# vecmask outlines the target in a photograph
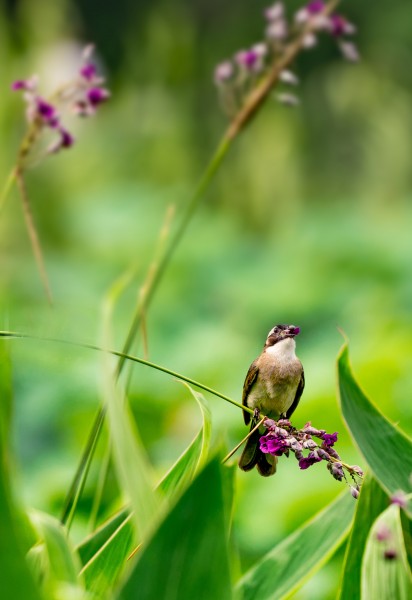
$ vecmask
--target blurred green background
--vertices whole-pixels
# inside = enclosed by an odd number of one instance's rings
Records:
[[[302,81],[300,88],[301,106],[293,111],[271,100],[235,144],[195,216],[154,299],[147,321],[149,358],[240,400],[246,368],[260,351],[268,330],[278,322],[294,323],[303,328],[296,345],[306,373],[306,390],[293,422],[300,426],[310,419],[315,426],[341,433],[338,449],[347,462],[363,464],[339,416],[335,386],[335,357],[342,341],[338,326],[349,336],[355,373],[366,391],[389,417],[412,433],[412,224],[410,158],[412,154],[412,6],[402,1],[363,3],[347,0],[341,9],[358,27],[357,41],[363,59],[357,66],[344,63],[330,39],[299,58],[295,69]],[[114,280],[132,266],[138,275],[115,310],[115,347],[122,348],[138,291],[158,245],[159,232],[172,205],[175,210],[172,229],[226,126],[212,81],[215,63],[262,39],[264,2],[203,0],[175,0],[98,2],[94,0],[3,0],[0,4],[0,77],[1,179],[8,177],[24,128],[22,98],[9,91],[11,81],[37,73],[46,92],[76,69],[82,45],[94,41],[113,96],[94,119],[74,124],[78,143],[69,152],[52,157],[28,174],[27,181],[56,305],[48,308],[38,277],[15,190],[9,197],[0,219],[0,295],[2,327],[42,336],[90,342],[101,341],[102,302]],[[101,359],[95,352],[33,340],[12,342],[15,392],[15,487],[25,503],[58,515],[101,396]],[[276,477],[266,481],[254,473],[238,473],[234,536],[243,570],[343,489],[321,465],[300,473],[294,460],[282,459]],[[159,474],[163,473],[193,437],[201,420],[186,388],[166,376],[135,365],[131,372],[131,401],[140,431]],[[245,432],[240,410],[211,397],[216,443],[233,447]],[[294,598],[334,599],[339,556],[308,582]],[[100,461],[96,462],[82,501],[75,531],[78,538],[84,533]],[[119,504],[114,484],[106,488],[100,519],[112,513]],[[286,2],[290,12],[300,4]]]

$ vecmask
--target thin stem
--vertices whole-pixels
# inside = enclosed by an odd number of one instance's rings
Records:
[[[15,174],[16,182],[19,190],[26,226],[41,279],[47,297],[50,305],[53,304],[51,291],[47,275],[39,238],[36,229],[28,195],[23,175],[21,169],[16,169]]]
[[[254,428],[250,430],[250,431],[224,458],[221,462],[223,464],[229,460],[236,452],[249,438],[263,423],[267,417],[265,415],[257,424]]]
[[[7,178],[4,187],[0,196],[0,215],[2,211],[7,199],[13,184],[16,178],[16,168],[13,168],[13,169]]]

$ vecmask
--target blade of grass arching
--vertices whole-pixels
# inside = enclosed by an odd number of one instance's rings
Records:
[[[1,594],[3,598],[23,598],[27,600],[41,600],[41,596],[35,584],[34,580],[26,562],[24,554],[26,542],[22,533],[22,525],[20,517],[20,510],[15,504],[10,484],[9,451],[8,445],[11,423],[12,392],[11,369],[8,354],[4,343],[0,343],[0,392],[1,396],[0,407],[0,531],[1,581]]]
[[[288,596],[294,592],[330,558],[346,537],[351,525],[355,508],[355,501],[348,492],[345,492],[313,518],[276,546],[245,574],[236,586],[237,598],[244,600],[279,600]]]
[[[412,472],[412,442],[395,424],[391,423],[365,395],[356,382],[349,363],[349,353],[347,344],[345,344],[338,355],[338,378],[341,408],[343,416],[355,443],[363,455],[371,470],[378,481],[389,494],[393,494],[400,489],[409,494],[412,490],[412,484],[410,476]]]
[[[346,549],[343,570],[342,570],[339,600],[351,600],[361,597],[361,568],[362,560],[371,526],[380,513],[387,508],[389,500],[387,495],[371,474],[367,473],[362,484],[360,495],[356,505],[355,518]]]
[[[118,597],[122,600],[134,599],[138,597],[147,600],[168,600],[185,599],[208,600],[212,598],[227,600],[231,598],[231,591],[227,542],[227,524],[225,520],[224,497],[223,487],[226,483],[218,459],[213,459],[200,473],[175,504],[148,541],[136,555],[127,579],[120,588]]]
[[[43,589],[52,592],[59,588],[59,586],[66,583],[78,588],[80,594],[82,587],[82,580],[79,574],[81,564],[77,553],[69,542],[67,530],[61,524],[58,520],[47,514],[37,511],[31,511],[30,516],[33,524],[39,536],[39,542],[31,551],[32,554],[44,553],[43,560],[39,561],[38,557],[36,557],[35,563],[43,567],[38,575],[39,580]]]
[[[407,558],[402,531],[399,506],[391,505],[377,518],[369,534],[362,564],[362,577],[361,594],[362,600],[410,600],[412,596],[412,577]]]
[[[155,363],[132,355],[117,351],[103,348],[96,345],[70,341],[54,338],[50,338],[26,334],[19,332],[15,332],[0,330],[0,338],[13,339],[28,339],[47,342],[64,344],[86,349],[93,350],[109,354],[114,356],[121,357],[126,360],[140,364],[167,374],[175,378],[207,392],[215,396],[220,398],[244,411],[248,412],[252,415],[254,414],[252,410],[222,393],[206,385],[173,370]]]
[[[97,594],[101,594],[115,585],[130,556],[136,548],[136,544],[129,506],[116,515],[83,542],[79,547],[79,551],[84,567],[83,572],[87,588]],[[193,479],[201,454],[203,434],[201,429],[192,442],[160,482],[158,488],[170,499],[175,498]]]
[[[87,588],[96,593],[102,593],[104,586],[112,587],[115,583],[127,560],[131,553],[134,540],[133,531],[130,515],[130,509],[125,509],[117,515],[102,528],[96,532],[96,536],[90,536],[79,548],[80,553],[84,567],[84,572]],[[202,395],[195,392],[188,386],[199,406],[202,414],[202,425],[198,433],[191,443],[161,480],[158,487],[169,500],[175,500],[190,483],[199,467],[204,464],[209,450],[210,442],[211,416],[207,401]]]

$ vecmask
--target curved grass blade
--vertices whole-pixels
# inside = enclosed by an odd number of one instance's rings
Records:
[[[412,441],[380,412],[366,396],[355,381],[349,362],[348,347],[346,343],[341,350],[338,357],[338,378],[342,413],[356,445],[362,453],[375,477],[390,495],[401,489],[407,493],[412,491],[411,475],[412,471]]]
[[[340,589],[339,600],[351,600],[361,597],[361,568],[362,560],[371,526],[380,513],[387,508],[389,499],[387,495],[369,472],[363,481],[359,498],[357,502],[354,522],[346,549]]]
[[[37,511],[31,511],[30,517],[33,524],[39,535],[40,544],[36,545],[30,552],[36,555],[45,554],[41,559],[37,558],[42,567],[42,572],[38,575],[43,587],[51,591],[58,589],[61,584],[68,584],[74,587],[80,588],[81,580],[78,575],[80,570],[80,561],[76,552],[71,546],[68,539],[67,532],[58,520],[44,513]]]
[[[138,597],[147,600],[171,600],[184,599],[209,600],[213,598],[228,600],[232,597],[231,592],[227,543],[227,524],[225,520],[225,495],[223,488],[227,481],[222,475],[222,468],[215,457],[204,469],[187,489],[164,519],[152,537],[136,556],[137,559],[126,582],[120,591],[119,596],[122,600],[133,600]]]
[[[126,508],[116,515],[94,534],[86,539],[79,547],[79,552],[84,566],[83,571],[86,583],[86,587],[96,593],[102,593],[113,587],[118,579],[135,544],[131,519],[130,509]],[[211,421],[210,412],[206,399],[200,394],[198,396],[191,390],[202,412],[202,425],[197,435],[160,482],[158,486],[168,499],[173,499],[182,492],[192,480],[203,458],[207,456],[209,450]]]
[[[391,505],[377,518],[371,530],[367,541],[364,558],[362,565],[362,600],[410,600],[412,596],[412,577],[407,559],[402,530],[399,506]]]
[[[284,598],[289,595],[298,588],[329,559],[345,538],[350,528],[356,503],[349,493],[345,492],[312,519],[279,544],[265,556],[243,576],[236,586],[237,598],[244,600],[276,600]]]

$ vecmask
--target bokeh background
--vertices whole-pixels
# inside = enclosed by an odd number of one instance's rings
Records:
[[[296,345],[306,373],[306,390],[294,420],[299,427],[309,420],[316,426],[340,433],[339,450],[349,463],[363,464],[340,418],[336,396],[335,358],[342,341],[338,326],[349,335],[353,367],[360,383],[382,410],[403,428],[412,433],[412,212],[411,205],[412,105],[412,6],[402,0],[365,2],[347,0],[341,9],[358,27],[357,41],[363,59],[357,66],[344,63],[330,39],[300,57],[296,65],[300,86],[301,107],[289,110],[271,99],[235,144],[199,208],[159,288],[147,319],[149,358],[239,399],[248,365],[260,351],[268,330],[278,322],[294,323],[303,328]],[[11,81],[37,73],[46,92],[76,70],[82,46],[93,41],[113,96],[94,119],[76,124],[76,147],[44,162],[28,174],[28,186],[55,300],[53,309],[47,305],[33,259],[16,191],[9,196],[0,218],[0,298],[2,327],[46,337],[89,342],[101,341],[102,304],[113,281],[131,268],[136,278],[117,305],[114,318],[114,346],[122,348],[138,291],[159,244],[159,233],[166,219],[172,231],[226,125],[211,78],[215,63],[262,39],[264,2],[203,0],[118,0],[113,4],[88,0],[3,0],[0,4],[0,128],[1,132],[0,173],[3,182],[9,173],[25,127],[21,97],[9,91]],[[101,360],[95,352],[41,341],[12,341],[15,390],[14,441],[16,490],[25,504],[58,514],[101,397]],[[343,489],[321,465],[300,473],[294,460],[282,460],[276,477],[266,481],[254,473],[238,473],[233,535],[241,559],[237,569],[246,568]],[[131,371],[130,399],[141,434],[160,477],[194,436],[201,418],[185,387],[163,375],[135,365]],[[241,411],[211,396],[216,445],[234,446],[245,433]],[[334,599],[342,551],[293,598]],[[85,533],[102,449],[81,502],[74,533],[79,539]],[[103,520],[121,504],[111,472],[98,519]],[[290,12],[300,4],[287,1]],[[141,343],[133,351],[143,354]]]

